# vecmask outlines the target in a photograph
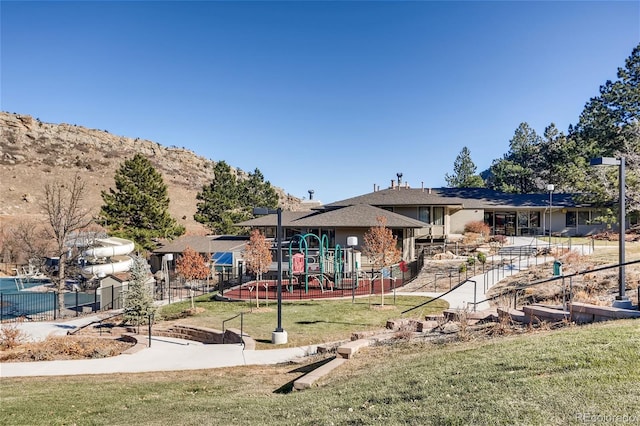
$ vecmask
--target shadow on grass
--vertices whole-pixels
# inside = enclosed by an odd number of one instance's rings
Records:
[[[302,373],[295,378],[274,391],[273,393],[278,394],[286,394],[290,393],[294,390],[293,386],[295,381],[302,377],[306,374],[326,364],[331,361],[335,357],[328,357],[328,358],[306,365],[296,368],[287,373]]]
[[[328,321],[322,320],[315,320],[313,321],[299,321],[295,322],[295,324],[304,325],[321,324],[320,323],[332,324],[353,325],[364,326],[368,326],[372,324],[357,323],[347,322]]]

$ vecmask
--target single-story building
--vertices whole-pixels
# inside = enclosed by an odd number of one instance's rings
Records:
[[[347,247],[347,237],[354,236],[358,238],[358,250],[363,242],[363,235],[372,227],[378,225],[377,217],[386,216],[387,226],[401,242],[404,260],[413,260],[416,256],[416,246],[423,242],[448,241],[462,235],[466,224],[473,221],[482,221],[490,227],[491,234],[509,236],[554,234],[571,236],[588,235],[603,229],[605,224],[597,222],[601,212],[590,205],[580,202],[575,194],[510,194],[482,188],[412,188],[394,185],[392,187],[321,206],[307,212],[282,212],[283,239],[287,240],[296,234],[311,233],[328,236],[330,248],[338,244],[342,247]],[[242,222],[238,225],[261,229],[267,237],[275,237],[277,215],[273,214]]]
[[[163,258],[169,259],[169,270],[175,270],[175,262],[188,246],[209,260],[213,262],[212,269],[237,270],[238,264],[242,258],[242,252],[249,237],[243,236],[226,236],[210,235],[206,236],[190,235],[186,235],[164,243],[151,254],[149,262],[153,274],[162,269]]]

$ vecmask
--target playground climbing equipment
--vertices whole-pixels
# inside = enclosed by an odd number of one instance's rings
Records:
[[[344,252],[338,243],[333,250],[330,249],[328,236],[324,234],[320,236],[311,233],[296,234],[289,243],[288,252],[289,256],[288,291],[292,293],[295,282],[304,283],[305,294],[309,292],[309,282],[317,282],[322,292],[336,288],[344,288],[343,276],[345,263]],[[310,255],[310,241],[318,243],[318,248],[312,248]],[[313,255],[317,249],[317,256]],[[295,246],[297,244],[297,253]]]

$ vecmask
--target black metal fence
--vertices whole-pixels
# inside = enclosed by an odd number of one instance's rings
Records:
[[[360,271],[357,276],[334,277],[329,274],[302,274],[294,276],[290,280],[288,276],[283,277],[282,284],[282,300],[296,300],[347,297],[352,297],[373,294],[387,293],[401,287],[415,278],[423,267],[423,259],[421,255],[416,261],[397,264],[387,269],[387,273],[382,275],[380,271]],[[234,300],[258,300],[266,302],[275,301],[277,297],[277,279],[262,279],[258,281],[254,279],[226,290],[225,281],[221,290],[221,295]]]
[[[114,285],[86,291],[75,290],[64,293],[64,306],[60,309],[58,298],[59,293],[55,291],[45,292],[14,291],[10,292],[0,292],[0,322],[9,322],[22,320],[35,321],[52,321],[57,319],[62,311],[66,317],[124,308],[126,286]],[[188,285],[178,282],[168,285],[155,285],[154,300],[159,301],[167,301],[171,303],[186,299],[190,297],[204,294],[214,290],[213,286],[204,281]]]

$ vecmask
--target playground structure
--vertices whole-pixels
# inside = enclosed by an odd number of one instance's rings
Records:
[[[319,236],[312,233],[296,234],[283,249],[283,284],[282,298],[286,300],[301,299],[358,296],[390,291],[403,283],[405,278],[398,265],[385,269],[387,273],[372,270],[370,274],[361,269],[361,255],[351,247],[345,250],[338,244],[333,248],[329,247],[328,237],[324,235]],[[262,279],[258,281],[249,281],[224,292],[224,296],[231,299],[256,299],[275,300],[277,284],[276,279]],[[277,268],[277,262],[271,269]],[[391,272],[395,267],[395,274]]]
[[[131,240],[115,237],[95,239],[96,246],[84,250],[82,254],[84,259],[87,263],[81,268],[81,274],[86,278],[103,277],[107,275],[112,274],[129,271],[131,267],[133,260],[129,255],[134,249],[134,244]]]
[[[289,242],[288,253],[288,291],[293,291],[293,286],[297,283],[301,285],[304,281],[305,292],[308,292],[310,279],[318,284],[323,293],[326,289],[333,289],[336,281],[343,268],[343,259],[337,254],[341,251],[339,245],[336,246],[336,250],[332,254],[329,249],[328,239],[326,235],[318,236],[311,233],[305,234],[298,234]],[[318,241],[318,253],[316,257],[309,257],[309,245],[308,238],[312,238]],[[293,254],[295,242],[298,246],[298,253]]]

